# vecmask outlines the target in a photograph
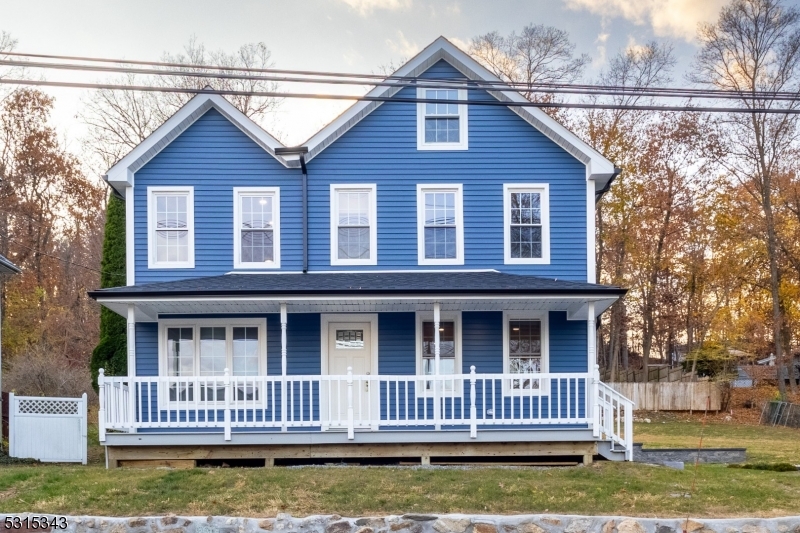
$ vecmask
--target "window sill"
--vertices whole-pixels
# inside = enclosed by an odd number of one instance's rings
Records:
[[[452,143],[423,143],[418,142],[417,150],[424,151],[464,151],[468,150],[468,142]]]

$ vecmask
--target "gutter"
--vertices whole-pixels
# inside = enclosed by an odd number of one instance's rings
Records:
[[[298,155],[302,174],[302,248],[303,260],[302,271],[304,274],[308,272],[308,175],[305,156],[308,152],[308,147],[302,146],[294,147],[275,148],[274,153],[279,156],[290,155]]]
[[[604,188],[599,191],[595,193],[596,199],[596,203],[599,202],[603,195],[608,191],[615,180],[624,170],[615,166],[614,168],[614,172],[607,183]]]

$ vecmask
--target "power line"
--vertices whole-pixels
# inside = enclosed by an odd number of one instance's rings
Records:
[[[800,97],[799,93],[784,91],[745,91],[714,89],[663,88],[556,83],[495,81],[487,80],[458,80],[442,78],[424,78],[412,76],[374,75],[348,73],[208,65],[99,58],[42,54],[6,53],[7,56],[31,57],[122,64],[132,64],[163,68],[168,67],[182,69],[178,70],[135,69],[128,67],[120,67],[0,60],[2,65],[54,69],[96,71],[188,77],[264,81],[313,83],[402,87],[412,85],[420,87],[439,88],[439,84],[445,84],[441,88],[462,88],[468,90],[522,90],[535,92],[619,96],[624,95],[678,98],[685,97],[760,100],[782,100],[797,101]],[[256,76],[230,74],[230,72],[265,73],[273,76]],[[274,76],[276,74],[290,74],[298,76],[317,76],[317,78],[291,78]],[[198,70],[213,70],[218,72],[202,72]]]
[[[5,237],[9,242],[27,249],[31,251],[51,258],[69,264],[89,270],[102,274],[110,274],[124,277],[126,273],[118,271],[113,272],[111,271],[105,271],[91,267],[82,264],[67,260],[51,254],[37,250],[29,246],[20,243],[7,236]]]
[[[275,91],[249,91],[147,86],[98,83],[64,82],[39,80],[0,79],[0,84],[93,89],[196,94],[211,94],[235,96],[251,96],[274,98],[292,98],[309,99],[409,103],[466,104],[473,106],[492,106],[524,108],[528,107],[545,108],[612,110],[624,110],[686,112],[731,113],[780,114],[800,114],[800,108],[788,109],[764,108],[677,106],[624,104],[598,104],[555,102],[515,102],[495,100],[463,100],[377,96],[367,96],[309,93],[287,93]]]

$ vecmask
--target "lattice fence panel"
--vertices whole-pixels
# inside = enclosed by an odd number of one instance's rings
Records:
[[[36,415],[36,414],[47,415],[80,415],[80,400],[42,399],[20,399],[18,406],[18,413]]]

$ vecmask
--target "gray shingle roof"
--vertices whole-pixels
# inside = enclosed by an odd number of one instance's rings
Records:
[[[580,295],[610,297],[623,296],[627,290],[617,287],[532,276],[514,275],[495,271],[467,272],[451,272],[354,273],[264,274],[232,274],[96,290],[89,293],[94,299],[115,296],[143,297],[158,296],[268,295],[272,294],[295,295],[356,295],[409,294],[413,293],[448,294]]]

